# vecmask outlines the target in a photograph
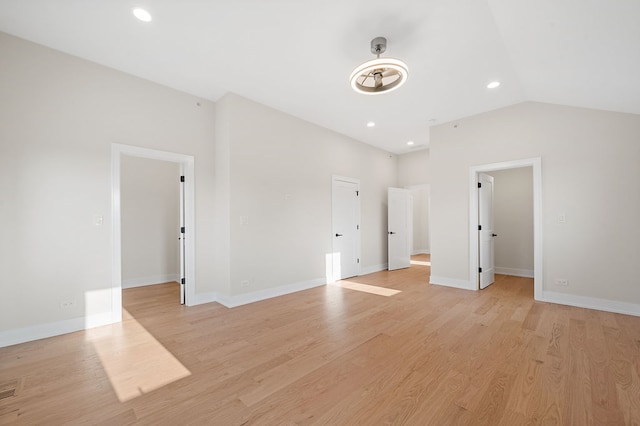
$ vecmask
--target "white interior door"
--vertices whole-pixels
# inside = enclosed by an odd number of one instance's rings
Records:
[[[359,275],[360,269],[359,265],[360,249],[360,229],[359,181],[350,179],[334,177],[332,187],[332,223],[333,257],[332,265],[334,281]]]
[[[413,209],[411,191],[406,189],[394,188],[388,188],[388,270],[394,270],[409,267],[412,245],[413,221]]]
[[[180,284],[180,304],[186,304],[186,291],[185,257],[185,239],[186,235],[185,218],[185,177],[180,175],[179,214],[180,225],[178,241],[179,239],[179,258],[180,278],[179,276]]]
[[[481,290],[493,283],[495,279],[494,274],[495,270],[494,259],[494,238],[495,236],[493,226],[493,194],[494,188],[493,184],[494,180],[492,176],[482,173],[478,173],[478,192],[479,208],[478,212],[479,234],[479,283]]]

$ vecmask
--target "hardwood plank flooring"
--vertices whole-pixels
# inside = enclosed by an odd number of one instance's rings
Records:
[[[418,263],[405,270],[377,273],[232,309],[214,303],[189,308],[178,305],[178,288],[175,282],[123,291],[124,319],[122,323],[0,349],[0,424],[209,425],[514,425],[544,424],[569,425],[640,425],[640,318],[533,301],[533,280],[499,275],[495,283],[483,291],[473,292],[429,285],[429,256],[421,255]]]

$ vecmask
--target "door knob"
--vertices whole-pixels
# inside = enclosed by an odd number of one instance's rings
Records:
[[[395,232],[389,231],[388,234],[390,235],[397,234]]]
[[[335,235],[336,237],[340,237],[344,235],[342,234],[336,233]]]
[[[498,236],[498,234],[492,233],[492,237],[494,237]]]

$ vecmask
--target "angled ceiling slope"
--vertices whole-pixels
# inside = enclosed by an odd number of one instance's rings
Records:
[[[640,2],[636,0],[587,1],[464,0],[453,2],[447,0],[349,1],[328,0],[311,4],[292,0],[255,1],[247,0],[210,2],[157,0],[92,2],[84,0],[3,0],[0,4],[0,31],[57,49],[213,101],[230,91],[396,154],[427,147],[429,126],[528,100],[547,102],[640,114]],[[368,96],[355,93],[349,85],[349,76],[354,67],[370,58],[368,51],[371,38],[385,36],[390,46],[384,56],[400,58],[409,65],[409,78],[403,87],[386,95]],[[140,23],[131,13],[135,6],[143,6],[154,16],[151,23]],[[486,85],[495,79],[502,83],[497,89],[488,89]],[[375,121],[376,127],[368,128],[366,122]],[[406,144],[414,140],[413,149]]]

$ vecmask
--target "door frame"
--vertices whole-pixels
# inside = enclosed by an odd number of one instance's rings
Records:
[[[194,179],[195,175],[194,157],[187,155],[128,145],[113,143],[111,147],[111,158],[112,244],[112,320],[119,323],[122,319],[122,272],[121,257],[122,253],[121,240],[121,205],[120,201],[121,185],[121,156],[128,156],[173,162],[180,164],[180,172],[185,178],[184,194],[185,226],[187,233],[185,248],[185,269],[186,305],[190,306],[195,304],[195,203]]]
[[[533,158],[509,161],[473,166],[469,170],[469,194],[470,198],[469,209],[469,282],[473,290],[479,290],[478,270],[479,264],[479,252],[478,219],[479,199],[477,189],[478,173],[527,167],[533,167],[533,189],[534,263],[534,300],[542,300],[543,292],[543,250],[542,237],[543,233],[542,224],[542,182],[541,157]]]

